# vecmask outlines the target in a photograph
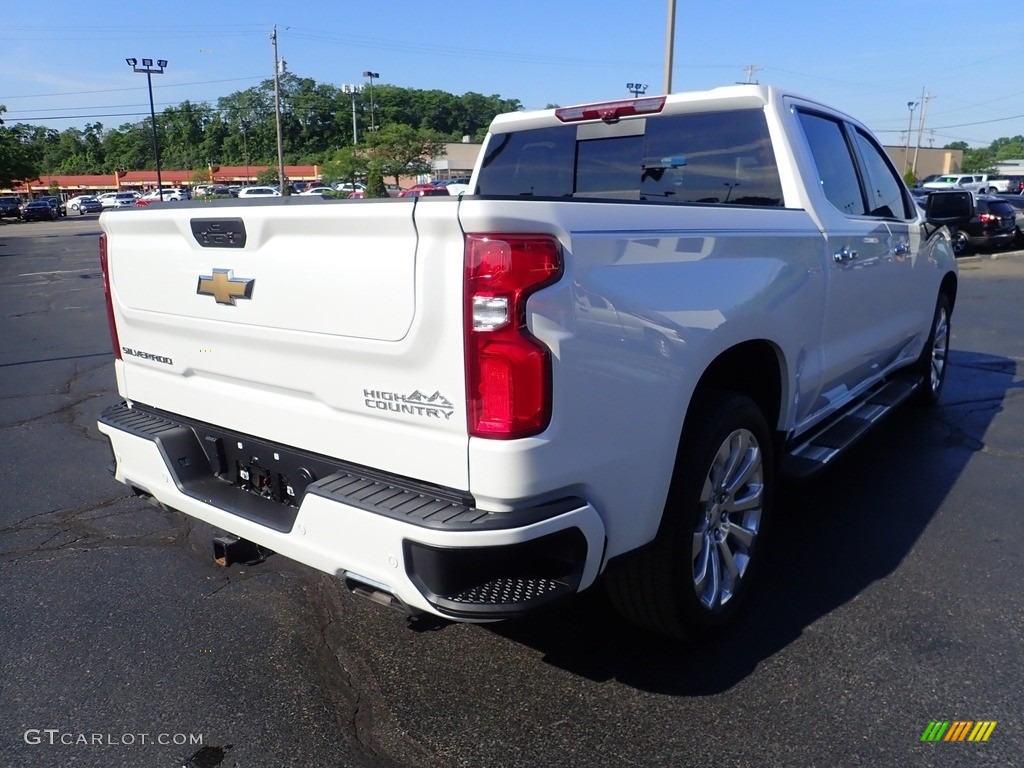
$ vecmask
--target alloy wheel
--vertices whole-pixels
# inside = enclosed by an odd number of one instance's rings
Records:
[[[719,448],[705,478],[699,500],[700,510],[692,544],[693,582],[698,599],[705,610],[714,611],[723,608],[736,593],[747,569],[759,530],[764,503],[764,469],[762,453],[755,434],[746,429],[737,429],[728,435]]]

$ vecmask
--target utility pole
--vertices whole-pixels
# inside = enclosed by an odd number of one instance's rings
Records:
[[[279,181],[279,187],[282,195],[287,195],[287,190],[285,186],[285,178],[283,158],[282,132],[281,127],[280,89],[279,84],[280,67],[278,55],[278,43],[276,25],[274,25],[270,38],[273,44],[274,60],[274,88],[277,146]]]
[[[916,178],[916,169],[926,115],[928,103],[931,99],[935,98],[935,94],[927,93],[923,87],[922,92],[922,108],[920,118],[918,135],[912,167]]]
[[[744,67],[744,71],[747,73],[747,77],[746,84],[751,84],[756,82],[753,79],[753,75],[757,72],[763,70],[763,68],[755,65],[748,65]]]
[[[243,141],[246,169],[246,178],[245,183],[247,186],[250,182],[250,178],[249,155],[247,141],[247,132],[250,126],[250,122],[246,119],[240,120],[240,124],[243,134]]]
[[[664,83],[664,90],[666,95],[671,93],[672,89],[672,76],[674,45],[675,24],[676,10],[676,0],[668,0],[668,11],[665,62]]]
[[[362,86],[355,84],[344,84],[341,88],[342,92],[350,96],[352,103],[352,116],[353,138],[353,145],[358,145],[358,126],[357,119],[356,102],[362,90]]]
[[[910,164],[909,150],[910,148],[910,139],[912,132],[912,122],[914,109],[918,106],[918,102],[908,101],[907,106],[909,110],[908,127],[905,149],[904,169],[903,173],[905,177]]]

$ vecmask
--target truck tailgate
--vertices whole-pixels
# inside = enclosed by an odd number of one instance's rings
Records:
[[[381,200],[308,203],[288,200],[279,204],[220,206],[189,205],[114,212],[103,216],[115,320],[123,361],[118,364],[119,389],[125,398],[208,423],[343,460],[355,460],[381,470],[452,488],[468,489],[467,444],[462,328],[463,243],[455,201],[420,202]]]

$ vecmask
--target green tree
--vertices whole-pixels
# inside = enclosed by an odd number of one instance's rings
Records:
[[[427,129],[417,129],[407,125],[388,124],[369,137],[365,143],[371,159],[377,163],[383,176],[394,178],[395,184],[399,183],[400,176],[428,174],[432,171],[431,159],[443,157],[445,153],[444,139],[434,131]]]
[[[370,168],[368,175],[365,193],[365,197],[372,198],[380,198],[389,197],[378,162],[372,162]]]
[[[102,148],[104,159],[102,172],[111,174],[118,170],[135,170],[153,167],[153,152],[151,127],[148,121],[133,124],[125,123],[117,129],[105,133],[102,140]]]
[[[163,168],[200,169],[207,164],[264,166],[277,164],[277,141],[274,105],[274,80],[269,78],[254,87],[219,98],[215,106],[187,101],[164,110],[156,119]],[[40,126],[21,126],[16,140],[39,173],[111,173],[119,169],[153,168],[154,161],[151,124],[149,118],[107,130],[99,123],[60,132]],[[403,126],[410,131],[433,135],[433,141],[457,141],[467,134],[480,140],[495,114],[522,109],[519,100],[470,92],[459,97],[438,89],[411,89],[376,83],[374,93],[377,135],[391,126]],[[287,73],[280,76],[282,143],[286,163],[314,163],[352,145],[352,99],[338,87]],[[380,140],[371,129],[369,88],[355,97],[355,111],[360,143],[382,157],[382,172],[388,176],[429,171],[417,150],[401,151],[392,137]],[[368,173],[368,161],[362,161],[362,167],[344,170],[342,178],[363,177]],[[5,133],[5,157],[12,154],[11,134]]]
[[[269,186],[276,186],[279,181],[279,169],[276,167],[268,167],[256,173],[256,182],[258,185]]]
[[[253,165],[265,165],[276,161],[276,133],[272,84],[270,79],[270,91],[261,87],[255,87],[218,99],[217,107],[222,119],[228,127],[229,139],[225,140],[225,151],[221,162],[244,163],[246,149],[249,162]]]
[[[322,177],[325,182],[343,181],[354,182],[368,174],[370,165],[368,156],[360,151],[358,147],[346,146],[336,151],[322,166]]]
[[[994,168],[995,160],[995,156],[991,149],[988,148],[964,149],[961,165],[961,170],[965,173],[984,173],[991,172]]]
[[[160,141],[161,164],[167,168],[189,169],[204,167],[212,158],[203,155],[203,145],[205,129],[212,122],[213,112],[210,106],[204,103],[194,104],[187,100],[175,107],[168,107],[160,115],[157,122]]]
[[[102,145],[103,127],[100,122],[86,124],[82,137],[84,145],[85,165],[88,169],[87,173],[94,174],[102,173],[105,159]]]
[[[11,128],[0,125],[0,188],[9,188],[14,181],[35,178],[39,173],[38,166],[28,149],[26,138],[31,129],[28,125],[18,124]],[[0,115],[7,110],[0,104]]]

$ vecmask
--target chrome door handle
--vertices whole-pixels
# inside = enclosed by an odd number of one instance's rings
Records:
[[[857,251],[849,249],[848,247],[845,247],[834,253],[834,262],[840,263],[851,260],[856,259],[858,255]]]

